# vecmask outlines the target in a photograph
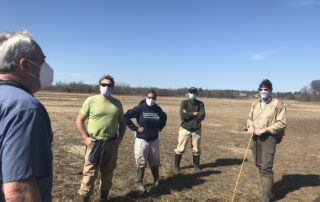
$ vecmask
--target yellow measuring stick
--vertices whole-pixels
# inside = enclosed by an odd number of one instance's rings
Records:
[[[252,140],[253,135],[253,133],[250,137],[245,153],[243,159],[241,167],[239,172],[238,177],[234,190],[232,200],[232,202],[234,201],[235,195],[237,188],[241,175],[242,171],[245,161],[248,150]]]

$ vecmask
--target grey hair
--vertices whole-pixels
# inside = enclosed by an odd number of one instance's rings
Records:
[[[10,32],[0,31],[0,73],[10,73],[15,71],[18,65],[20,60],[23,58],[32,58],[34,55],[37,46],[38,46],[36,42],[32,39],[31,35],[29,34],[27,30],[23,30],[19,32]]]

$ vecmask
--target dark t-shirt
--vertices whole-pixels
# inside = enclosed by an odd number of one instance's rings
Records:
[[[47,112],[43,105],[30,94],[24,90],[15,86],[5,85],[0,85],[0,170],[0,177],[1,183],[5,183],[27,179],[33,177],[36,179],[42,198],[42,201],[51,201],[52,179],[52,159],[51,144],[53,136],[49,117]]]

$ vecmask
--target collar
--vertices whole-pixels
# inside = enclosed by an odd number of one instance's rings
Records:
[[[0,85],[6,85],[13,86],[17,88],[21,89],[32,95],[33,94],[29,92],[31,91],[29,91],[21,84],[15,81],[11,80],[0,80]]]

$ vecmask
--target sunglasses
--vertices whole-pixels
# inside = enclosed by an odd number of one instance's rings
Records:
[[[260,88],[259,91],[269,91],[269,89],[267,88]]]
[[[109,86],[107,87],[112,87],[112,84],[100,83],[100,86],[104,87]]]

